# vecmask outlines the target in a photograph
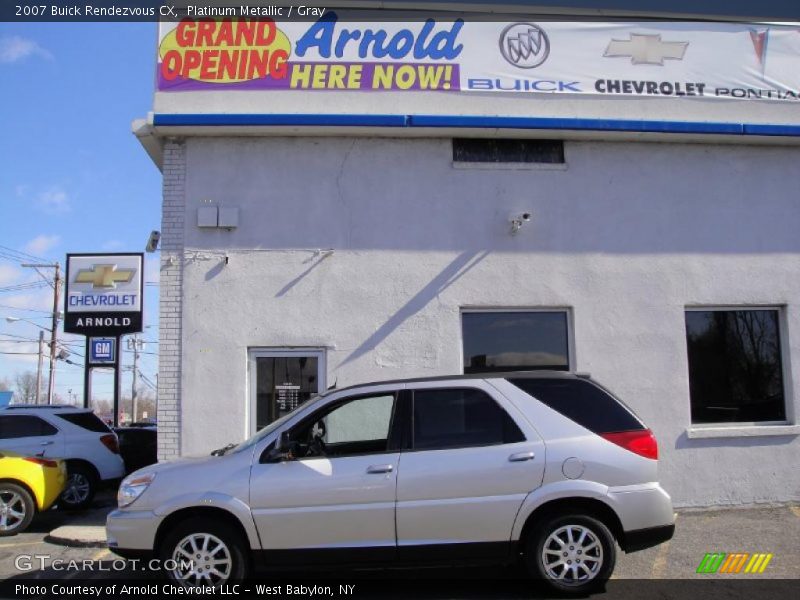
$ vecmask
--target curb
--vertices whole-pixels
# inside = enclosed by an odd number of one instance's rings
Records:
[[[44,537],[44,541],[48,543],[71,547],[103,548],[107,548],[107,544],[106,540],[99,540],[83,539],[58,534],[58,528]]]

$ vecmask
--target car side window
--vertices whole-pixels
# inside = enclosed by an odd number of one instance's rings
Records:
[[[472,388],[440,389],[418,390],[414,391],[413,416],[413,449],[418,450],[428,450],[496,445],[524,441],[525,437],[508,413],[492,398],[485,392]]]
[[[339,404],[320,412],[310,421],[291,433],[291,439],[296,443],[295,458],[328,457],[338,457],[385,452],[387,449],[395,398],[393,393],[361,397]]]
[[[11,439],[29,437],[50,436],[58,433],[57,429],[39,417],[24,415],[8,415],[0,417],[0,439]]]

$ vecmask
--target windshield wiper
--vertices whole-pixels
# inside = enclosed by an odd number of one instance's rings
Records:
[[[221,448],[215,450],[211,452],[212,457],[213,456],[221,456],[225,454],[225,453],[236,446],[238,444],[231,443]]]

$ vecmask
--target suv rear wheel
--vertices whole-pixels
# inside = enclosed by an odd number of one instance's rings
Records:
[[[203,522],[195,519],[191,519],[178,524],[165,538],[161,551],[162,564],[166,567],[169,578],[186,587],[223,585],[231,581],[241,580],[246,577],[249,565],[245,553],[246,547],[238,532],[224,523]]]
[[[68,463],[67,468],[67,479],[66,486],[60,498],[59,503],[60,507],[71,510],[83,509],[90,505],[94,497],[97,486],[97,479],[92,469],[79,463]]]
[[[545,582],[549,587],[562,593],[581,595],[599,589],[610,576],[614,569],[616,558],[616,548],[613,536],[607,527],[600,521],[590,516],[576,514],[550,516],[529,535],[525,546],[524,561],[529,572],[532,576]]]
[[[35,507],[33,500],[29,492],[21,486],[8,482],[0,482],[0,536],[10,536],[24,531],[30,523],[34,515]]]

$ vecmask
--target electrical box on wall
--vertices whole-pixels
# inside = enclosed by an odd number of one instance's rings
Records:
[[[232,229],[238,227],[239,217],[239,211],[238,207],[219,207],[218,217],[218,221],[217,223],[218,227],[223,228]]]
[[[197,217],[197,227],[217,227],[218,217],[218,207],[214,206],[203,206],[198,208]]]

